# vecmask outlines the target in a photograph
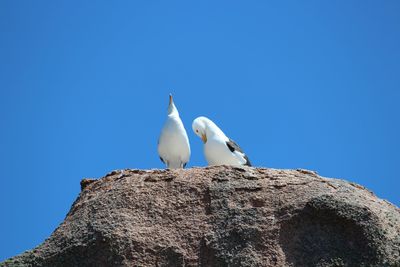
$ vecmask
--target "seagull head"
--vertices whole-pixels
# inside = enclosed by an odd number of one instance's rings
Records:
[[[192,127],[195,134],[201,138],[204,143],[208,142],[207,141],[207,125],[208,119],[204,117],[197,117],[193,122]]]
[[[172,115],[179,116],[178,110],[177,109],[174,103],[173,98],[171,94],[169,94],[169,101],[168,112],[168,116],[174,116]]]

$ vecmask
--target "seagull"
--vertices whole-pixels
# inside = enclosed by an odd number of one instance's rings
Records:
[[[205,117],[197,117],[193,122],[192,127],[195,134],[201,138],[204,143],[204,153],[207,161],[209,165],[233,165],[237,166],[244,165],[251,166],[249,159],[239,146],[232,140],[225,135],[222,131],[214,122],[209,119]]]
[[[172,95],[170,93],[169,97],[168,116],[160,135],[158,142],[158,153],[162,162],[165,164],[168,169],[184,168],[189,160],[190,156],[190,147],[188,137],[185,129],[183,124],[181,120],[177,109],[173,101]]]

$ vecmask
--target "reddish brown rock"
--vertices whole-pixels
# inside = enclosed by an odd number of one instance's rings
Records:
[[[219,167],[195,168],[184,170],[135,170],[115,171],[98,181],[86,180],[82,183],[82,191],[63,222],[44,243],[32,250],[3,262],[0,266],[222,266],[400,266],[400,212],[398,208],[376,196],[361,186],[341,180],[324,178],[311,171],[303,170],[281,170],[254,168]]]

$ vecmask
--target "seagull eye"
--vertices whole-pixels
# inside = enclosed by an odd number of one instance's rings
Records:
[[[196,133],[198,133],[198,130],[196,130]]]

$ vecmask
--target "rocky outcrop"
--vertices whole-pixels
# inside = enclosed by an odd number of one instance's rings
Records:
[[[3,262],[1,266],[217,266],[400,266],[400,212],[398,208],[376,196],[361,186],[341,180],[324,178],[311,171],[303,170],[281,170],[245,167],[244,168],[220,166],[179,170],[133,170],[115,171],[98,180],[85,180],[81,181],[82,191],[63,222],[44,243],[32,250]]]

